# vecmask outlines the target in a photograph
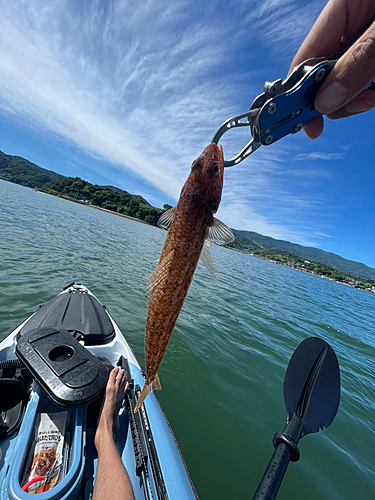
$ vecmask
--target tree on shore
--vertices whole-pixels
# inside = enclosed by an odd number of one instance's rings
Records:
[[[106,187],[92,184],[77,177],[65,177],[55,183],[50,187],[43,188],[44,191],[55,195],[94,205],[109,210],[140,219],[151,224],[156,225],[159,217],[165,211],[152,206],[140,197],[132,195],[125,191],[119,191]]]

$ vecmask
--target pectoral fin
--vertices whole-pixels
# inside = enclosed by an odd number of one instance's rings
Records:
[[[169,230],[170,227],[174,218],[176,210],[176,207],[172,207],[172,208],[163,213],[158,220],[157,225],[162,228],[168,230]]]
[[[214,221],[208,232],[207,238],[204,243],[200,257],[203,263],[213,278],[217,278],[216,277],[215,267],[212,255],[210,249],[210,243],[214,243],[220,245],[224,245],[234,240],[235,238],[232,230],[218,219],[214,217]]]
[[[216,277],[215,267],[212,255],[210,249],[210,243],[206,240],[205,240],[201,253],[200,258],[202,262],[205,266],[206,268],[213,278],[217,278]]]
[[[212,225],[209,229],[208,237],[207,238],[210,243],[214,243],[218,245],[224,245],[233,241],[234,241],[235,237],[231,229],[217,218],[214,218],[214,221]]]

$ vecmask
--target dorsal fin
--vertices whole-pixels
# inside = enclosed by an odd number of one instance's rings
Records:
[[[170,227],[174,218],[174,216],[176,211],[176,207],[172,207],[172,208],[163,213],[158,220],[157,225],[162,228],[168,230],[169,230]]]

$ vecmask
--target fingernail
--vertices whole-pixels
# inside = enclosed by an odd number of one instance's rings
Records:
[[[323,114],[327,114],[332,113],[341,107],[344,103],[350,96],[350,91],[342,86],[338,81],[334,81],[324,89],[317,96],[315,100],[315,106],[317,110]]]
[[[354,114],[369,111],[373,109],[375,105],[371,102],[372,101],[359,99],[354,101],[350,102],[346,105],[346,111],[351,114]]]

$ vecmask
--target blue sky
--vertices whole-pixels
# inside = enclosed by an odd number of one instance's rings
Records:
[[[0,149],[7,154],[20,155],[45,168],[100,184],[111,184],[143,196],[153,205],[175,204],[192,162],[210,141],[217,128],[228,118],[247,111],[255,97],[262,92],[264,82],[286,77],[292,58],[324,5],[325,1],[279,0],[258,1],[222,0],[68,1],[33,2],[0,0]],[[312,142],[302,132],[260,149],[239,165],[225,170],[224,190],[218,217],[231,227],[256,231],[265,235],[323,249],[375,267],[375,238],[373,228],[375,212],[375,184],[373,132],[375,113],[370,113],[334,122],[326,121],[324,135]],[[229,158],[248,141],[248,130],[233,130],[223,138],[225,156]]]

